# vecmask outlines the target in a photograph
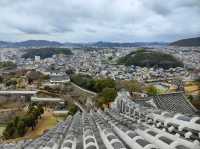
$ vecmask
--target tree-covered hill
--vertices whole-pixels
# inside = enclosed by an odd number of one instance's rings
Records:
[[[200,37],[195,37],[197,38],[191,38],[179,40],[174,42],[169,45],[174,46],[200,46]]]
[[[173,67],[182,67],[183,65],[183,63],[178,60],[172,55],[164,53],[152,51],[143,50],[140,50],[132,52],[131,53],[123,57],[122,57],[118,60],[118,64],[123,64],[128,66],[133,65],[143,67],[160,67],[166,69]]]
[[[70,49],[64,48],[41,48],[37,49],[32,49],[26,50],[25,54],[21,56],[24,58],[34,58],[35,56],[39,56],[43,59],[46,58],[51,57],[56,54],[72,55],[72,53]]]

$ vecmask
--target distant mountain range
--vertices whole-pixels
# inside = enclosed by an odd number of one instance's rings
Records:
[[[195,37],[197,38],[191,38],[179,40],[171,43],[170,45],[173,46],[200,46],[200,37]]]
[[[28,41],[16,42],[10,42],[0,41],[0,48],[21,48],[26,47],[24,48],[37,47],[72,47],[77,48],[90,47],[99,48],[103,48],[110,47],[108,48],[121,47],[133,47],[150,46],[164,46],[168,45],[168,43],[160,42],[133,42],[128,43],[112,42],[105,42],[99,41],[101,42],[83,43],[69,43],[71,42],[62,43],[54,41],[40,40],[26,40]]]
[[[122,42],[103,42],[103,41],[87,43],[74,43],[70,42],[62,43],[56,41],[40,40],[30,40],[19,42],[12,42],[0,41],[0,48],[21,48],[40,47],[57,47],[84,48],[92,47],[95,48],[106,48],[125,47],[146,47],[165,46],[169,45],[176,46],[200,46],[200,37],[196,37],[198,38],[191,38],[179,40],[171,43],[163,42]]]
[[[101,42],[90,43],[92,44],[88,44],[85,46],[98,47],[102,48],[104,47],[108,47],[112,48],[117,47],[134,47],[149,46],[165,46],[169,43],[159,42],[127,42],[123,43],[119,42],[105,42],[99,41]]]
[[[0,41],[0,47],[3,48],[13,48],[28,47],[57,47],[62,46],[64,45],[60,43],[55,41],[39,40],[26,40],[28,41],[16,42],[10,42]]]

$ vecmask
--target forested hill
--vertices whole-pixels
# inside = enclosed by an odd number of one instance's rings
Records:
[[[133,65],[143,67],[160,67],[166,69],[174,67],[182,67],[183,65],[183,63],[178,60],[173,56],[169,54],[159,52],[143,50],[140,50],[132,52],[131,53],[123,57],[122,57],[118,60],[118,64],[123,64],[128,66]]]
[[[200,37],[195,37],[197,38],[191,38],[179,40],[171,43],[170,45],[173,46],[200,46]]]
[[[42,57],[42,59],[51,57],[56,54],[72,55],[72,53],[70,49],[64,48],[40,48],[36,49],[30,49],[26,50],[25,54],[21,56],[24,58],[34,58],[36,56],[40,56],[41,59]]]

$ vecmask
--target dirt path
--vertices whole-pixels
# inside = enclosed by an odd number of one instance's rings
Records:
[[[56,117],[53,116],[53,112],[49,109],[47,111],[46,109],[42,117],[38,122],[38,124],[37,124],[35,129],[34,130],[33,132],[32,129],[29,129],[25,135],[24,137],[27,138],[35,138],[43,134],[47,129],[55,127],[56,124],[58,123]]]

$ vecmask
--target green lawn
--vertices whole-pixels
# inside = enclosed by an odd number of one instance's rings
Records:
[[[162,94],[167,92],[168,90],[169,89],[160,85],[154,85],[157,89],[159,94]]]

